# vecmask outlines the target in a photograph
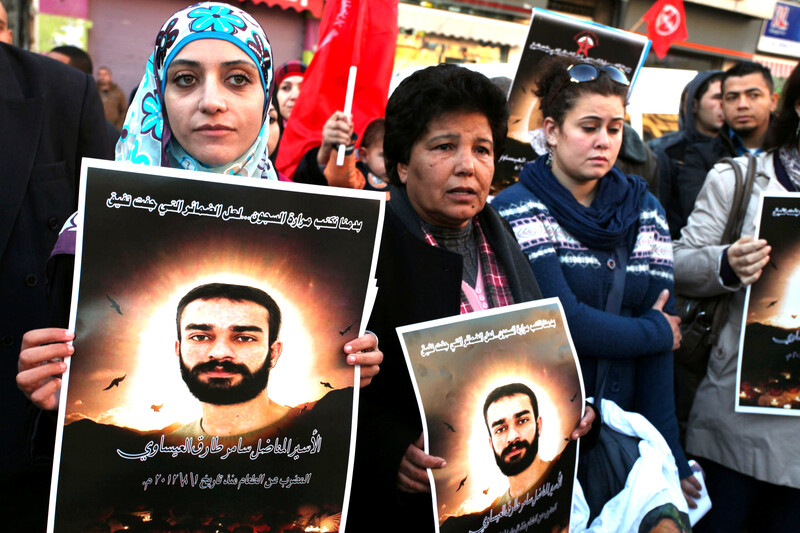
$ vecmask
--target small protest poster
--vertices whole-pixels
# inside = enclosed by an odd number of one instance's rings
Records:
[[[256,531],[337,531],[345,526],[358,399],[358,372],[346,364],[343,345],[363,331],[365,302],[372,288],[386,195],[136,165],[84,160],[77,225],[76,259],[71,316],[75,350],[62,386],[48,532],[81,532],[98,523],[126,528],[213,527],[223,531],[242,524]]]
[[[543,62],[550,57],[566,58],[572,63],[588,62],[600,66],[611,65],[623,71],[631,82],[631,90],[649,49],[650,42],[645,36],[536,8],[533,12],[528,34],[508,98],[509,108],[508,136],[504,150],[497,163],[492,189],[495,194],[515,182],[524,164],[536,160],[537,154],[531,144],[533,131],[541,128],[543,119],[539,106],[539,98],[535,95],[536,80],[540,73]]]
[[[738,361],[736,411],[776,415],[800,416],[800,230],[800,193],[770,193],[762,196],[757,221],[756,238],[765,239],[771,247],[769,263],[763,268],[761,277],[747,288],[746,293]]]
[[[539,531],[568,531],[577,460],[578,443],[568,438],[584,411],[584,390],[579,364],[559,300],[554,298],[397,328],[412,377],[422,417],[426,453],[446,459],[445,468],[429,470],[437,532]]]

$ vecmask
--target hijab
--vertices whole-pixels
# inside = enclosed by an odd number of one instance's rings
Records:
[[[283,64],[276,69],[275,78],[275,87],[278,88],[284,79],[291,76],[299,76],[304,77],[307,67],[305,64],[298,60],[291,60]]]
[[[288,118],[283,116],[278,101],[277,96],[282,82],[289,77],[299,76],[304,79],[307,66],[302,62],[298,60],[291,60],[284,63],[277,68],[275,72],[274,83],[275,92],[274,99],[274,104],[277,109],[282,132],[286,125]],[[278,146],[276,148],[273,155],[272,161],[275,162],[277,159]]]
[[[269,161],[267,143],[269,131],[268,108],[272,84],[272,53],[266,34],[254,18],[239,8],[218,2],[202,2],[178,11],[163,25],[156,38],[154,50],[147,61],[146,70],[126,117],[120,139],[116,146],[115,160],[158,166],[271,179],[277,179],[273,164]],[[265,99],[260,132],[253,144],[241,157],[225,165],[214,167],[207,166],[185,151],[173,137],[164,108],[164,94],[166,73],[172,61],[184,46],[198,39],[219,39],[233,44],[246,53],[258,69]]]

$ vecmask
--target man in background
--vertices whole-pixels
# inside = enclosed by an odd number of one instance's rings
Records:
[[[70,45],[61,45],[53,48],[46,55],[51,58],[71,66],[90,76],[92,75],[93,69],[91,58],[87,52],[78,47]]]
[[[90,54],[78,47],[70,45],[61,45],[54,48],[45,55],[51,58],[66,64],[92,77],[93,69],[93,65]],[[105,122],[106,134],[107,148],[113,156],[116,144],[120,136],[121,128],[106,118]],[[121,121],[124,122],[127,108],[123,93],[122,100],[125,109],[122,113]],[[105,111],[105,101],[103,101],[104,113],[107,115]]]
[[[682,211],[680,196],[682,192],[678,187],[677,177],[684,165],[687,147],[697,143],[705,143],[717,136],[725,122],[722,107],[721,79],[723,71],[705,71],[697,74],[693,80],[688,83],[682,92],[679,119],[679,130],[654,139],[648,143],[658,158],[660,185],[660,199],[665,208],[672,238],[677,240],[689,214]]]
[[[707,142],[689,146],[686,151],[685,163],[677,178],[682,212],[688,217],[691,212],[707,174],[721,158],[741,156],[748,152],[755,154],[760,153],[770,122],[772,112],[777,108],[778,96],[774,90],[773,79],[768,68],[756,62],[743,61],[736,64],[724,73],[721,80],[722,108],[725,122],[718,135]]]
[[[108,67],[103,66],[97,69],[96,80],[103,106],[106,119],[113,124],[118,131],[122,130],[123,125],[128,107],[126,94],[113,81],[112,73]]]

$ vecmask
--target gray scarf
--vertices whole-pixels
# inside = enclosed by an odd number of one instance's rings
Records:
[[[778,155],[783,166],[789,178],[796,190],[800,190],[800,156],[797,147],[781,147],[778,152]]]

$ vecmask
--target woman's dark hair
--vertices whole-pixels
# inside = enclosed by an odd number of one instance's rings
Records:
[[[795,106],[800,98],[800,62],[795,67],[783,87],[781,98],[781,102],[777,116],[772,122],[765,138],[764,149],[768,151],[772,151],[782,147],[797,147],[798,143],[797,133],[799,121]]]
[[[508,110],[505,95],[486,76],[463,67],[451,64],[440,64],[416,72],[400,83],[391,96],[386,107],[384,141],[384,159],[390,183],[402,186],[397,171],[397,163],[409,163],[412,146],[425,134],[431,121],[447,113],[463,111],[480,113],[486,116],[493,138],[493,148],[496,161],[502,151],[507,132]]]
[[[539,100],[539,104],[543,118],[550,117],[560,126],[567,114],[576,104],[579,98],[586,94],[598,94],[606,96],[619,96],[624,103],[629,88],[612,81],[607,74],[602,73],[593,81],[578,83],[571,82],[567,70],[572,63],[562,58],[552,58],[545,63],[538,79],[535,93]]]

